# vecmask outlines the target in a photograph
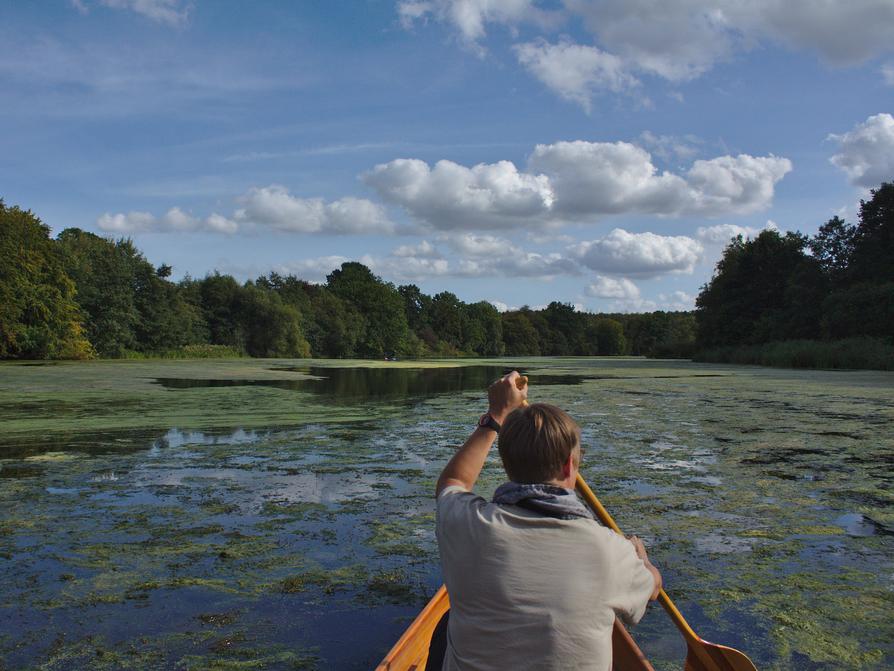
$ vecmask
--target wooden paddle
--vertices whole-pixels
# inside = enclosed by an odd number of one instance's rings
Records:
[[[750,659],[742,652],[730,647],[708,642],[700,638],[689,625],[665,591],[661,588],[658,599],[686,641],[688,650],[683,671],[758,671]],[[623,533],[614,520],[579,473],[576,482],[576,490],[604,525],[622,535]],[[528,383],[528,376],[520,376],[516,381],[516,386],[522,390]]]

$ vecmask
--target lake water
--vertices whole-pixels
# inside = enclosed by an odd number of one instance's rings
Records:
[[[586,453],[581,471],[625,531],[643,536],[679,608],[702,637],[745,650],[762,669],[888,669],[894,661],[894,373],[811,372],[626,359],[565,358],[418,363],[323,362],[273,360],[112,362],[0,366],[0,669],[145,668],[370,669],[376,664],[440,583],[431,495],[438,473],[485,407],[484,387],[511,367],[531,375],[531,399],[557,403],[580,421]],[[633,634],[658,669],[679,669],[686,649],[660,607],[653,606]],[[503,479],[498,457],[492,454],[478,488],[487,497]]]

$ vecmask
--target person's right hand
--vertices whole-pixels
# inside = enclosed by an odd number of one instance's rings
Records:
[[[633,535],[631,536],[627,536],[627,538],[633,545],[637,556],[646,563],[648,564],[649,562],[646,550],[644,545],[642,541],[637,536]]]
[[[645,566],[653,576],[654,582],[653,592],[650,596],[650,601],[657,599],[662,588],[663,582],[663,578],[658,570],[649,560],[644,544],[636,535],[626,537],[633,545],[637,556],[643,561]]]
[[[528,388],[525,384],[522,389],[518,388],[516,381],[520,376],[518,371],[512,371],[490,385],[488,389],[489,413],[498,423],[502,424],[507,416],[515,409],[522,406],[526,400]]]

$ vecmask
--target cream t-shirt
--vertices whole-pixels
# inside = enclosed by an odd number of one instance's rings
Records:
[[[494,504],[459,486],[448,486],[437,499],[437,533],[444,579],[451,601],[444,671],[549,670],[577,670],[610,671],[612,660],[611,634],[616,614],[630,624],[640,621],[654,587],[654,579],[628,540],[590,519],[563,520],[544,516],[520,507]]]

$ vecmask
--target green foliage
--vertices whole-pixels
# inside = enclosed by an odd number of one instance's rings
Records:
[[[0,199],[0,358],[90,358],[94,352],[83,332],[81,314],[75,301],[75,285],[65,271],[62,255],[49,237],[49,228],[30,212],[14,206],[9,208]]]
[[[598,319],[593,324],[591,328],[597,347],[595,353],[602,356],[609,355],[617,355],[624,354],[626,350],[626,342],[623,331],[623,327],[618,321],[611,319]]]
[[[198,281],[186,280],[180,286],[192,300],[183,299],[186,305],[197,303],[212,344],[223,346],[258,357],[306,357],[310,355],[310,346],[304,335],[301,313],[295,305],[284,301],[279,291],[271,289],[266,282],[239,284],[231,277],[216,273]]]
[[[894,346],[890,339],[865,337],[858,337],[833,341],[793,340],[752,345],[719,347],[701,351],[693,357],[695,361],[759,365],[785,368],[894,370]]]
[[[820,262],[804,253],[806,239],[798,234],[780,235],[777,231],[765,230],[752,240],[743,240],[741,235],[727,247],[711,281],[704,286],[696,302],[699,340],[701,345],[707,347],[723,344],[749,344],[803,337],[818,333],[820,316],[818,306],[824,294]]]
[[[850,282],[894,282],[894,225],[894,182],[884,183],[877,189],[871,191],[872,197],[869,201],[861,201],[860,220],[853,237],[853,247],[848,264],[848,274]]]
[[[736,239],[726,248],[710,282],[704,286],[697,300],[698,343],[704,351],[699,356],[728,361],[733,359],[757,363],[779,361],[779,365],[830,367],[887,367],[883,346],[871,345],[863,356],[850,350],[862,343],[887,342],[894,334],[894,183],[883,183],[868,201],[861,201],[859,224],[853,227],[837,216],[824,223],[812,239],[793,232],[783,236],[774,231],[765,231],[753,240]],[[833,341],[822,346],[813,342],[822,337]]]
[[[513,356],[520,356],[524,355],[537,356],[541,354],[538,334],[525,311],[518,312],[506,312],[501,315],[501,320],[506,354]]]
[[[339,298],[353,305],[363,318],[362,330],[357,349],[358,355],[379,358],[389,355],[402,354],[408,349],[410,332],[404,307],[404,298],[392,284],[384,282],[376,276],[364,265],[356,262],[347,262],[327,276],[327,287]]]
[[[862,335],[878,337],[890,337],[894,331],[894,281],[881,284],[861,283],[831,293],[824,301],[822,307],[823,317],[822,332],[824,336],[833,339],[847,338]]]
[[[126,349],[138,350],[135,330],[140,317],[134,301],[134,268],[127,251],[121,246],[91,233],[75,228],[63,230],[57,238],[67,273],[75,283],[78,304],[85,318],[86,335],[99,355],[105,357],[120,357]]]
[[[468,351],[484,356],[500,356],[504,354],[503,327],[500,313],[490,302],[481,301],[470,305],[465,306],[466,328],[464,339],[464,348]]]
[[[240,330],[244,337],[244,349],[250,356],[267,357],[310,357],[309,343],[304,339],[297,309],[284,303],[277,293],[263,290],[248,282],[237,294],[235,309],[239,319]]]

